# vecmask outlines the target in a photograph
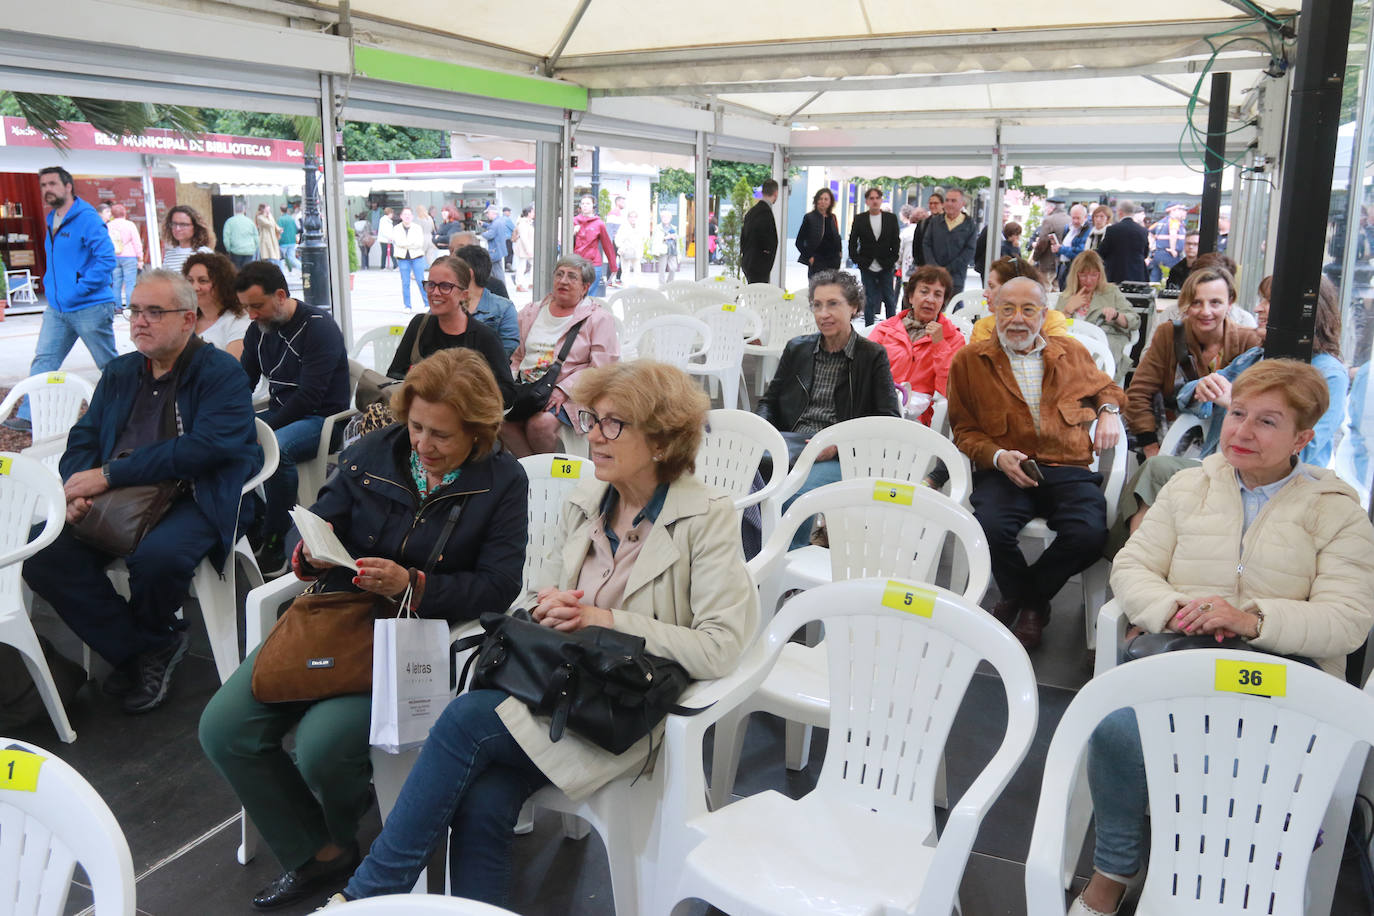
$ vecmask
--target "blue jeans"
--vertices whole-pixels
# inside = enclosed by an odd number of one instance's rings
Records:
[[[281,244],[282,259],[287,266],[293,270],[298,270],[301,266],[296,257],[296,252],[299,244]]]
[[[425,269],[425,260],[422,256],[414,258],[401,258],[397,260],[399,267],[403,300],[406,309],[411,309],[410,283],[413,277],[414,284],[420,289],[422,304],[426,301],[423,285]]]
[[[50,305],[44,311],[34,356],[29,371],[30,376],[59,370],[78,338],[83,342],[100,370],[117,355],[112,327],[114,302],[107,302],[68,312],[59,311]],[[31,419],[28,399],[26,397],[19,407],[17,417]]]
[[[895,316],[897,297],[891,270],[875,272],[865,268],[860,271],[865,295],[865,323],[870,326],[875,322],[879,303],[883,306],[885,316],[889,318]]]
[[[324,417],[310,416],[293,422],[274,431],[280,451],[278,469],[265,483],[266,511],[263,530],[265,535],[283,535],[290,526],[288,511],[297,503],[298,474],[295,463],[313,458],[317,453]]]
[[[606,269],[604,265],[595,265],[595,279],[587,295],[597,297],[601,297],[605,295],[605,279]]]
[[[512,833],[524,801],[549,781],[522,750],[494,710],[508,696],[500,691],[478,690],[454,699],[440,716],[407,779],[394,808],[369,853],[342,891],[349,900],[409,892],[436,847],[450,828],[449,870],[452,894],[504,907],[510,894]]]
[[[783,505],[784,513],[799,496],[810,491],[842,479],[840,462],[836,459],[820,461],[814,463],[806,480],[796,494],[789,498]],[[790,549],[808,546],[811,526],[806,523],[798,528],[791,541]]]
[[[127,307],[132,292],[136,284],[138,273],[138,259],[134,257],[116,257],[112,281],[112,293],[117,307]]]
[[[1089,741],[1087,775],[1094,808],[1096,839],[1093,863],[1097,872],[1129,878],[1142,867],[1148,804],[1148,790],[1142,750],[1135,710],[1128,707],[1109,714],[1095,729]]]

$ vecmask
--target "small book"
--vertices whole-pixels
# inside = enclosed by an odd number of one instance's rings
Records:
[[[318,565],[326,563],[355,569],[356,561],[341,542],[328,523],[305,507],[297,505],[289,513],[307,549]]]

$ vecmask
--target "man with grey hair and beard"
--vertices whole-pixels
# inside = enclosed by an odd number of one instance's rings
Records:
[[[999,289],[993,308],[997,336],[966,346],[955,355],[949,374],[949,415],[955,443],[970,459],[975,469],[971,503],[989,542],[993,571],[1002,598],[992,611],[1028,649],[1038,646],[1049,614],[1051,600],[1069,578],[1099,559],[1108,529],[1100,475],[1090,470],[1094,452],[1117,447],[1123,430],[1118,416],[1126,396],[1111,378],[1097,368],[1087,349],[1071,338],[1041,335],[1047,304],[1044,287],[1029,278],[1013,278]],[[1018,533],[1034,517],[1044,517],[1057,536],[1037,561],[1029,565],[1020,551]],[[1094,419],[1100,419],[1094,436],[1088,431]]]
[[[196,297],[188,281],[177,271],[151,270],[140,276],[127,308],[131,339],[138,352],[118,356],[106,365],[87,411],[70,431],[59,467],[66,498],[66,525],[55,541],[24,563],[23,574],[33,591],[47,600],[81,639],[114,667],[102,685],[106,693],[122,696],[124,712],[141,713],[157,707],[167,699],[172,673],[187,651],[187,635],[175,615],[186,596],[195,568],[207,555],[220,571],[231,559],[243,483],[262,466],[262,450],[257,446],[250,387],[235,358],[195,337]],[[180,482],[171,506],[126,556],[130,598],[119,596],[104,570],[115,558],[108,544],[80,525],[94,510],[96,517],[122,488]]]

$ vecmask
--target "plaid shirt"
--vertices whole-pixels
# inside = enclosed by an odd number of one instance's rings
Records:
[[[1037,336],[1035,345],[1024,355],[1005,349],[1012,371],[1022,395],[1028,406],[1035,429],[1039,434],[1041,425],[1040,409],[1044,371],[1042,353],[1046,343],[1043,337]]]
[[[808,404],[794,426],[794,431],[811,435],[837,422],[835,390],[853,358],[857,335],[852,331],[842,351],[832,352],[823,349],[824,338],[818,336],[813,359],[812,387]]]

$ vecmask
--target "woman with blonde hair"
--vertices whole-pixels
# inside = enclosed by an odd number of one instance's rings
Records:
[[[585,370],[576,384],[577,424],[586,433],[596,477],[573,490],[563,507],[558,561],[544,565],[546,579],[522,602],[536,622],[566,633],[599,626],[644,638],[648,652],[675,660],[694,679],[718,678],[733,670],[757,623],[757,595],[743,564],[739,524],[729,496],[696,480],[693,470],[710,400],[684,372],[667,365],[641,360]],[[438,719],[372,851],[332,903],[409,891],[442,838],[448,837],[452,894],[504,906],[510,891],[513,830],[523,802],[539,788],[552,783],[574,800],[583,799],[614,778],[642,767],[663,729],[661,724],[624,753],[615,754],[570,731],[551,742],[549,720],[500,690],[480,689],[456,698]]]
[[[279,240],[283,230],[276,222],[270,205],[262,202],[257,209],[254,222],[257,227],[259,238],[258,259],[271,261],[285,272]]]
[[[1116,366],[1116,381],[1122,381],[1129,368],[1128,348],[1131,336],[1140,327],[1140,318],[1116,285],[1106,281],[1104,263],[1096,250],[1086,250],[1078,255],[1070,266],[1063,291],[1059,295],[1055,308],[1074,320],[1083,320],[1099,327],[1105,332]]]

